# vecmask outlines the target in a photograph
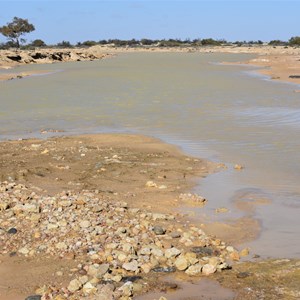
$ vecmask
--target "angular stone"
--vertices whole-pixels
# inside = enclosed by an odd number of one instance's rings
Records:
[[[216,272],[216,267],[212,265],[208,264],[205,264],[202,268],[202,272],[204,275],[208,275],[212,274]]]
[[[100,264],[102,265],[96,264],[90,265],[87,272],[88,274],[89,275],[93,277],[99,278],[99,279],[107,272],[109,268],[109,264]]]
[[[73,293],[76,292],[76,291],[81,289],[82,285],[82,283],[77,279],[73,279],[69,284],[67,288],[69,291]]]
[[[155,247],[151,249],[151,253],[155,256],[157,257],[161,257],[165,255],[164,254],[162,250],[157,247]]]
[[[83,293],[86,295],[95,294],[97,292],[97,288],[93,286],[91,282],[88,282],[84,284],[82,288]]]
[[[146,263],[146,264],[141,265],[141,267],[142,271],[146,274],[150,272],[151,270],[151,264]]]
[[[135,260],[132,261],[127,263],[124,263],[122,266],[122,268],[128,271],[130,271],[134,272],[138,270],[138,262]]]
[[[181,251],[178,249],[174,247],[172,248],[170,248],[165,251],[165,257],[168,258],[175,257],[181,254]]]
[[[113,286],[108,284],[104,284],[102,285],[98,285],[97,288],[98,292],[97,293],[97,300],[112,300],[116,298],[113,295]]]
[[[188,275],[193,276],[200,274],[202,269],[202,265],[200,264],[196,264],[191,266],[184,272]]]
[[[175,263],[175,265],[178,270],[183,271],[187,269],[189,265],[188,262],[185,257],[182,256],[176,259],[174,265]]]
[[[184,255],[188,262],[192,265],[193,265],[199,262],[199,259],[197,259],[197,255],[196,254],[191,252],[186,252],[188,253],[184,253],[186,254]]]

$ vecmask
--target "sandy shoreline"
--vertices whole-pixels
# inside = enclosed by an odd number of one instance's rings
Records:
[[[0,142],[0,178],[2,183],[0,189],[1,207],[0,220],[2,251],[0,261],[0,272],[2,280],[0,287],[0,299],[23,299],[39,287],[38,293],[63,296],[61,286],[65,288],[68,295],[67,299],[81,299],[98,293],[100,281],[93,279],[94,274],[90,270],[93,263],[109,265],[112,273],[106,279],[115,282],[114,290],[121,288],[121,278],[132,275],[139,275],[150,284],[134,295],[144,293],[155,288],[151,283],[162,275],[148,271],[154,268],[174,268],[178,272],[192,270],[194,275],[201,275],[200,264],[211,264],[212,271],[208,271],[207,275],[226,268],[230,262],[237,260],[247,252],[241,253],[217,239],[206,235],[199,224],[193,224],[181,215],[174,212],[174,208],[184,204],[202,206],[206,203],[201,196],[185,193],[195,184],[194,179],[198,177],[204,177],[220,169],[221,165],[186,156],[175,147],[162,143],[158,140],[142,136],[103,134],[54,138],[46,140],[29,140]],[[105,242],[101,247],[105,247],[110,242],[121,248],[129,242],[138,252],[151,246],[157,252],[134,255],[127,260],[128,254],[125,250],[114,252],[115,247],[90,252],[85,250],[85,240],[79,237],[84,231],[89,247],[98,247],[100,241]],[[94,235],[83,222],[97,227],[97,216],[88,212],[99,201],[106,204],[100,210],[102,215],[106,216],[105,223],[113,217],[115,225],[101,225],[103,234]],[[73,291],[69,285],[71,281],[88,275],[93,292],[84,292],[84,284]],[[122,216],[125,223],[129,216],[133,221],[137,218],[135,227],[117,220]],[[139,263],[135,270],[129,268],[127,272],[125,264],[134,262]],[[205,256],[191,252],[193,248],[203,251],[208,251]],[[155,226],[160,230],[167,230],[163,233],[154,234]],[[74,224],[70,223],[71,232],[66,226],[70,219],[74,219]],[[122,227],[126,229],[122,236],[117,233]],[[81,245],[77,250],[73,247],[79,240]],[[181,267],[180,260],[188,264]],[[14,287],[9,283],[14,277]],[[90,216],[85,221],[85,214]],[[122,252],[127,257],[121,258]],[[131,292],[126,299],[131,299]],[[46,284],[47,289],[41,289]],[[138,237],[138,243],[134,246]]]
[[[131,48],[100,46],[95,46],[85,49],[43,49],[27,51],[23,51],[17,52],[0,50],[0,69],[12,68],[19,65],[26,64],[45,64],[59,62],[73,61],[96,60],[106,58],[119,53],[136,52],[171,52],[192,53],[196,52],[201,53],[234,53],[238,54],[245,53],[258,55],[257,57],[249,61],[238,63],[243,64],[255,65],[263,68],[257,71],[264,75],[270,76],[271,80],[276,80],[300,84],[300,47],[270,46],[256,46],[250,47],[224,46],[189,48],[143,48]],[[21,74],[17,72],[13,74],[5,73],[0,73],[0,80],[4,80],[20,78],[31,75],[32,73]]]
[[[44,141],[36,140],[13,141],[0,143],[0,149],[1,181],[13,181],[36,187],[33,191],[39,195],[50,195],[54,197],[66,189],[78,194],[82,189],[91,190],[99,190],[108,201],[119,202],[125,200],[130,208],[135,208],[165,214],[170,212],[170,208],[180,205],[179,193],[186,194],[194,184],[194,179],[206,176],[222,167],[214,164],[185,156],[174,147],[163,144],[156,140],[140,136],[122,135],[90,136],[55,138]],[[50,256],[46,262],[39,257],[27,255],[23,256],[17,252],[17,257],[7,257],[14,249],[7,248],[11,250],[0,258],[0,274],[8,275],[5,285],[0,285],[0,299],[23,299],[36,289],[35,283],[40,278],[49,285],[57,288],[58,283],[66,288],[71,279],[83,276],[77,266],[83,261],[67,256],[58,265],[54,266]],[[300,83],[300,79],[290,79],[289,76],[300,74],[299,63],[299,49],[289,49],[279,48],[258,49],[249,48],[245,49],[223,49],[224,52],[237,53],[256,53],[259,57],[246,63],[271,68],[259,71],[273,78],[271,79]],[[249,280],[236,279],[238,272],[247,272],[247,267],[233,268],[233,274],[226,269],[225,285],[238,291],[237,299],[253,299],[254,295],[259,295],[260,287],[251,286],[251,274]],[[210,231],[214,234],[223,231],[229,232],[228,241],[235,235],[236,241],[255,237],[260,230],[256,228],[243,236],[249,228],[253,229],[253,223],[246,223],[244,227],[240,226],[240,232],[236,231],[239,224],[233,224],[231,232],[229,227],[225,228],[220,224]],[[277,271],[277,275],[290,267],[298,277],[299,267],[298,262],[288,261],[282,262],[282,270]],[[3,217],[3,213],[7,213],[10,218],[16,215],[11,216],[11,212],[4,210],[0,218],[1,229],[10,227],[12,223]],[[249,298],[245,296],[236,282],[242,286],[246,283],[253,288],[253,292]],[[177,222],[189,228],[193,226],[184,218],[174,213]],[[54,278],[61,269],[65,270],[57,281],[49,281],[49,271]],[[37,272],[31,270],[30,265],[35,270],[40,268],[42,264],[50,267]],[[213,49],[206,49],[202,52],[221,52],[217,47]],[[168,221],[159,225],[169,226],[174,229],[174,224]],[[17,288],[9,288],[12,278],[14,278]],[[150,279],[146,276],[149,283],[157,278],[151,272]],[[255,272],[259,273],[256,265],[252,266],[246,266]],[[8,269],[21,274],[16,279],[13,273],[8,273]],[[2,241],[12,237],[1,232],[2,236]],[[75,292],[73,299],[81,299],[82,295]],[[192,205],[193,200],[187,196],[184,201]],[[29,269],[28,273],[22,273],[18,266],[25,270]],[[67,270],[76,269],[70,277]],[[32,280],[27,279],[35,273],[36,279]],[[269,278],[274,278],[274,273],[268,273]],[[60,299],[70,299],[70,295],[66,298],[62,294]],[[113,52],[132,50],[117,49]],[[234,277],[234,284],[230,284],[226,280],[231,281]],[[129,156],[134,157],[133,161],[127,160]],[[168,48],[162,51],[173,51]],[[202,278],[199,274],[197,280]],[[297,287],[293,293],[298,292]]]

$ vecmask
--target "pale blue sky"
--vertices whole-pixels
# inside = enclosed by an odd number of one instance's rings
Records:
[[[127,0],[93,1],[72,0],[58,1],[53,0],[19,1],[6,1],[0,0],[0,25],[4,25],[15,16],[26,18],[35,25],[36,31],[26,36],[29,41],[39,38],[44,40],[47,44],[55,43],[65,40],[75,43],[87,40],[98,40],[111,38],[128,39],[134,38],[139,39],[144,38],[159,39],[178,38],[185,39],[206,38],[225,39],[229,41],[244,40],[260,40],[267,41],[275,39],[287,40],[292,36],[300,35],[300,0],[239,0],[231,1],[225,0],[171,1],[147,0],[131,1]],[[0,42],[4,42],[5,38],[0,35]]]

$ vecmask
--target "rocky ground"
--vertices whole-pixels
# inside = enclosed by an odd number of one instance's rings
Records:
[[[19,50],[15,51],[9,50],[0,50],[0,69],[7,69],[21,65],[28,64],[45,64],[61,62],[84,61],[90,61],[102,59],[107,58],[113,55],[106,53],[102,51],[93,51],[86,49],[75,48],[73,49],[48,49],[26,50]],[[26,72],[18,73],[16,69],[16,73],[6,73],[4,72],[0,73],[0,80],[20,79],[24,77],[29,76],[37,73],[33,72]]]
[[[24,298],[24,293],[35,292],[47,299],[80,299],[84,297],[92,298],[103,294],[107,295],[107,299],[130,297],[135,293],[146,292],[147,288],[129,282],[126,277],[181,271],[191,275],[202,274],[210,274],[228,267],[228,259],[238,259],[239,253],[219,240],[208,237],[200,228],[183,221],[183,217],[170,209],[182,202],[203,206],[206,200],[198,195],[185,193],[186,189],[192,185],[191,179],[197,176],[205,176],[221,166],[182,155],[175,148],[162,144],[156,140],[139,136],[120,135],[88,136],[53,138],[46,140],[28,140],[4,142],[0,143],[1,212],[0,216],[2,259],[2,274],[6,274],[0,289],[4,297],[19,294]],[[26,280],[15,277],[15,288],[10,285],[11,276],[7,272],[16,262],[23,265],[27,258],[29,266],[34,261],[38,270],[41,264],[49,264],[45,259],[53,262],[53,258],[57,259],[57,267],[49,271],[53,273],[41,283],[39,271]],[[41,269],[44,275],[48,271]],[[35,282],[39,282],[38,290]]]
[[[239,263],[240,258],[249,254],[248,249],[238,250],[217,238],[206,234],[200,224],[194,223],[173,209],[183,204],[203,206],[206,200],[199,195],[187,193],[193,185],[193,179],[197,176],[203,177],[225,166],[185,156],[173,147],[151,138],[129,135],[94,135],[90,136],[52,138],[45,140],[30,140],[0,142],[0,242],[1,246],[0,265],[0,299],[12,300],[61,299],[128,299],[155,290],[162,293],[173,289],[171,300],[179,286],[173,282],[163,280],[168,273],[180,275],[183,281],[200,280],[204,277],[217,279],[222,285],[237,291],[235,299],[279,299],[296,299],[299,295],[298,281],[300,269],[300,262],[285,260]]]

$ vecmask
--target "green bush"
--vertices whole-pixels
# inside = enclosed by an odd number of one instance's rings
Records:
[[[291,38],[290,37],[289,43],[290,45],[295,46],[300,46],[300,36],[296,36]]]

